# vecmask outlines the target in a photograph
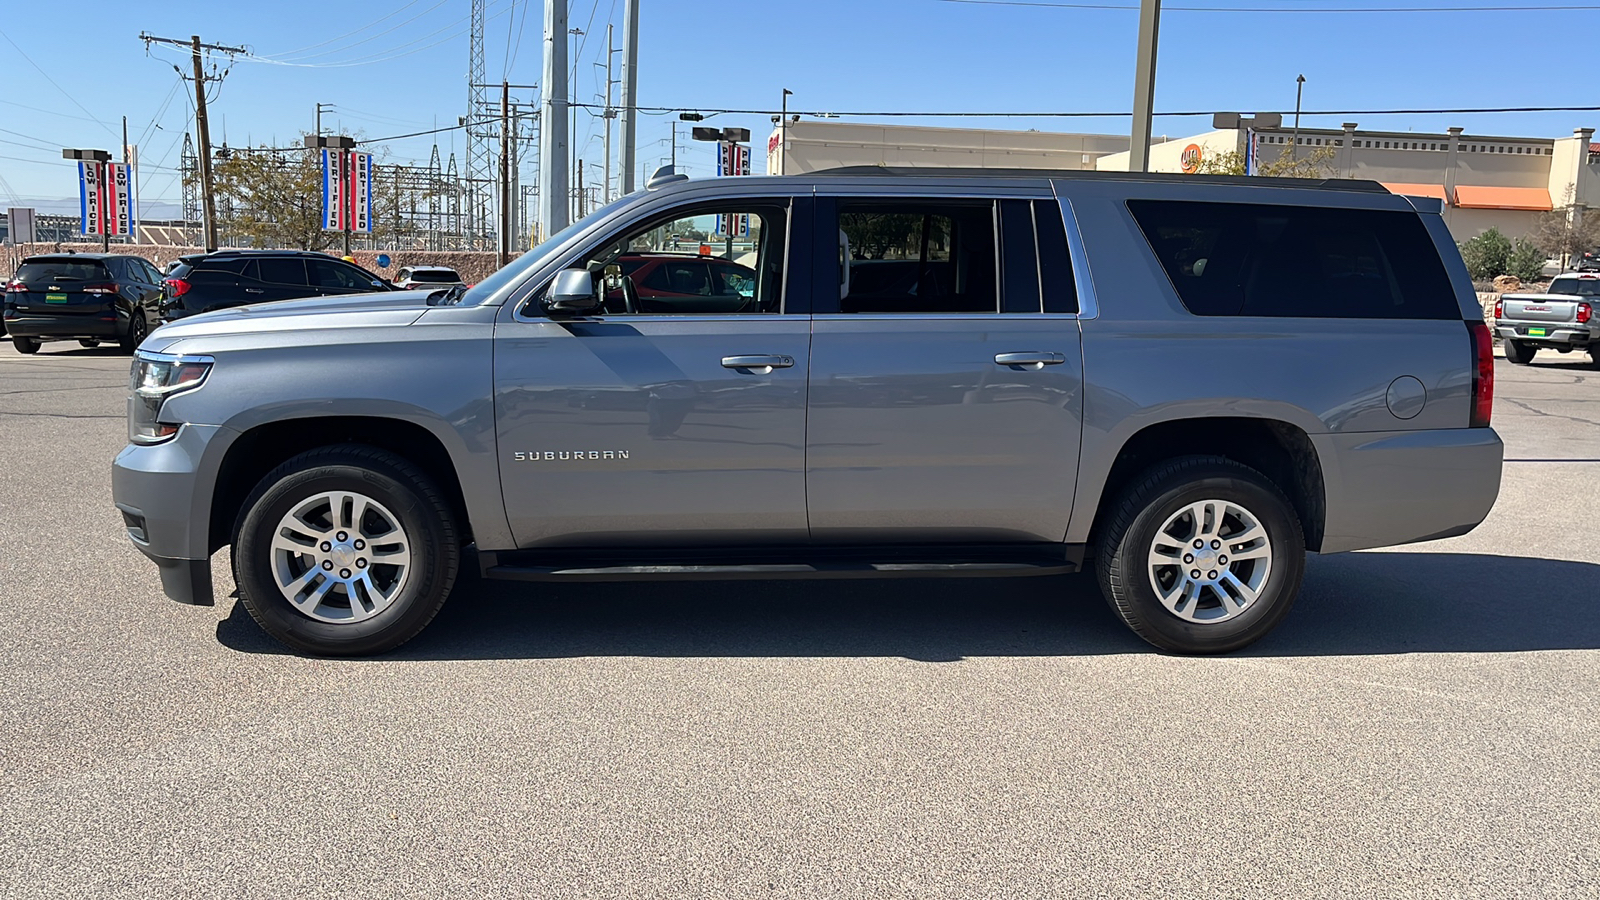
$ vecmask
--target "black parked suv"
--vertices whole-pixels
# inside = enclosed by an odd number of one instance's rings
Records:
[[[212,310],[280,300],[329,295],[368,293],[393,289],[380,278],[355,265],[318,252],[290,251],[225,250],[181,257],[177,265],[167,273],[162,304],[163,318],[170,320]]]
[[[152,264],[137,255],[70,253],[26,257],[6,287],[3,317],[5,329],[19,353],[35,354],[46,340],[77,339],[84,347],[96,347],[102,342],[116,341],[125,352],[132,352],[159,321],[162,276]]]

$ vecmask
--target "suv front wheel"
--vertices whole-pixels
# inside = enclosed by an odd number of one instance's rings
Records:
[[[1266,634],[1285,617],[1299,590],[1305,559],[1303,532],[1290,502],[1276,486],[1254,469],[1221,457],[1191,456],[1166,461],[1141,474],[1117,502],[1101,541],[1096,567],[1103,592],[1114,610],[1136,634],[1159,648],[1180,653],[1221,653],[1244,647]]]
[[[453,585],[459,562],[459,547],[450,507],[432,480],[405,459],[371,447],[344,444],[311,450],[289,460],[265,476],[246,505],[233,552],[234,573],[243,604],[262,628],[280,642],[307,653],[336,656],[373,654],[395,648],[420,632],[437,614]]]

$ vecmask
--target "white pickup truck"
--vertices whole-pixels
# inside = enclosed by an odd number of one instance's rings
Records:
[[[1545,348],[1567,353],[1577,350],[1588,350],[1592,367],[1600,368],[1600,318],[1594,314],[1600,303],[1600,274],[1570,273],[1554,277],[1546,294],[1510,293],[1503,295],[1494,307],[1495,332],[1503,341],[1507,361],[1518,364],[1530,364],[1538,349]]]

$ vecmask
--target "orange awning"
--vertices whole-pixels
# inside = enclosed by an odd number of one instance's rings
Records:
[[[1383,186],[1393,193],[1399,195],[1428,197],[1446,201],[1445,189],[1442,185],[1410,183],[1391,183],[1383,182]]]
[[[1545,211],[1553,210],[1553,205],[1547,188],[1519,188],[1458,185],[1455,189],[1455,206],[1464,208]]]

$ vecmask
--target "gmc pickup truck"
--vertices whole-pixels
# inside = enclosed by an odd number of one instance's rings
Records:
[[[1505,293],[1494,307],[1495,331],[1502,340],[1507,360],[1520,365],[1530,364],[1538,349],[1553,349],[1563,353],[1588,350],[1591,367],[1600,368],[1600,318],[1594,314],[1600,303],[1600,274],[1572,273],[1554,277],[1547,292],[1542,294],[1520,293]]]

